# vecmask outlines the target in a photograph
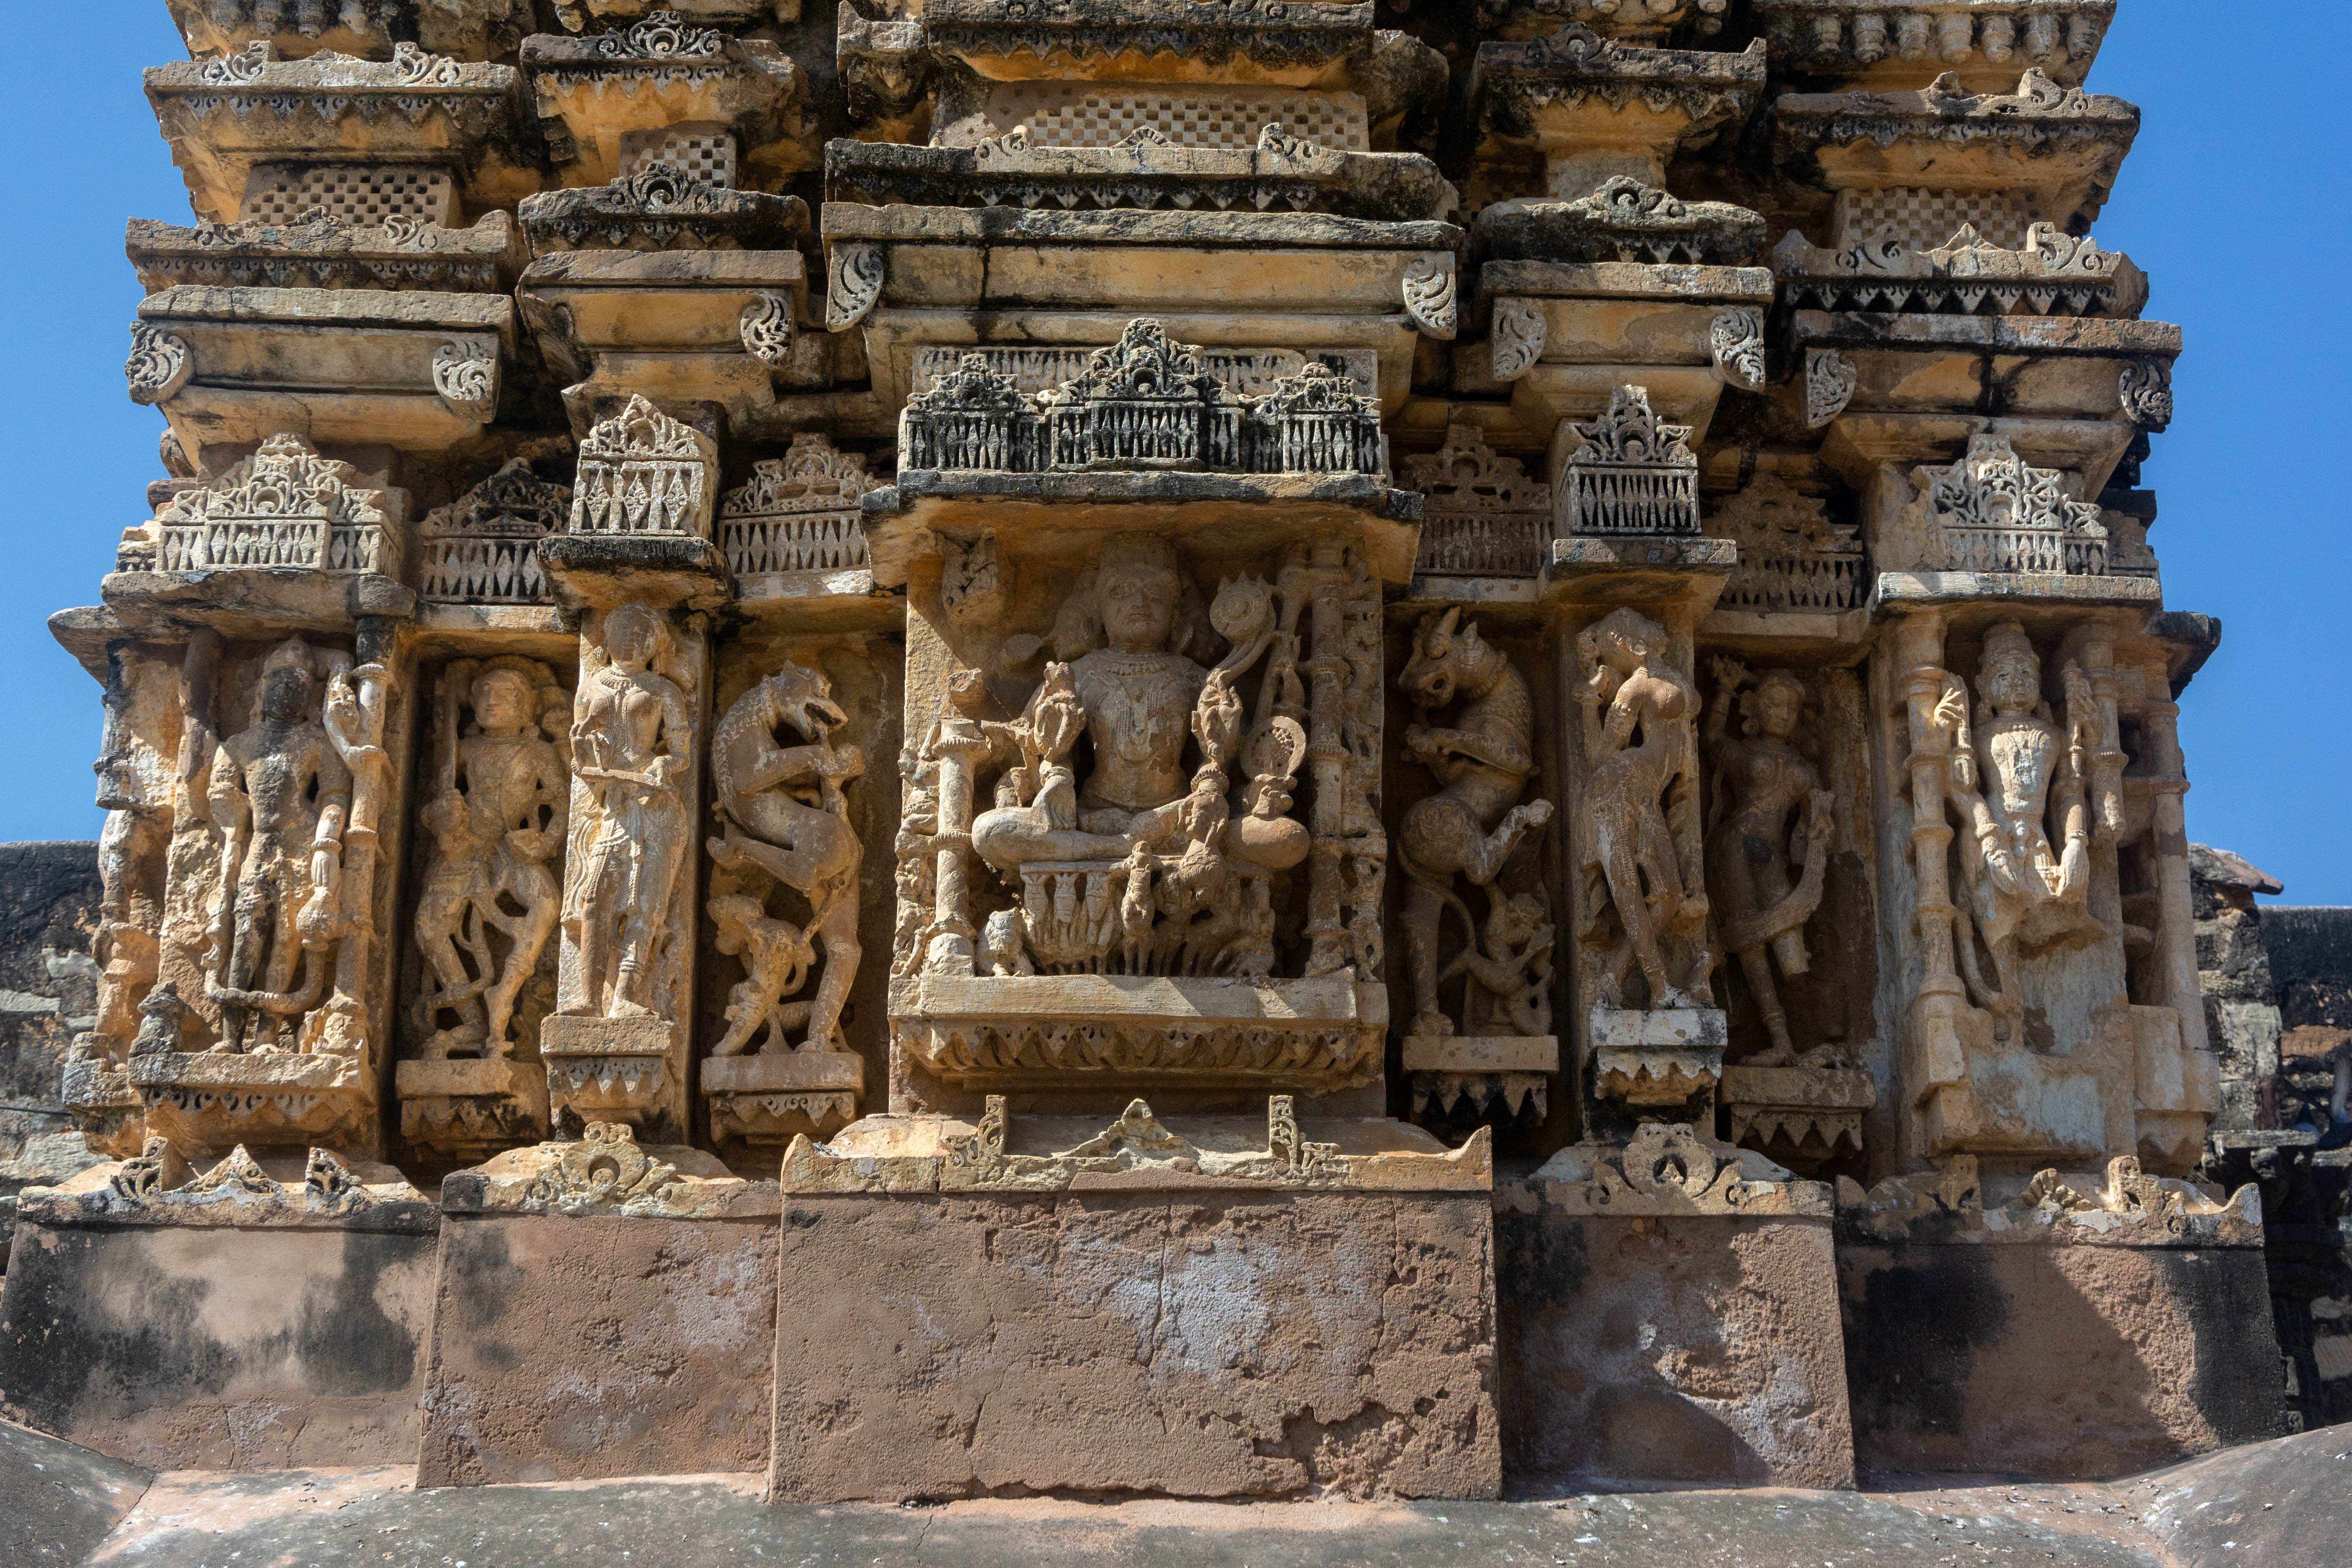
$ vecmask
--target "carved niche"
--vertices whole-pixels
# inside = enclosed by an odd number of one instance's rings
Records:
[[[1507,888],[1498,880],[1522,843],[1551,819],[1550,801],[1522,798],[1536,770],[1536,709],[1528,683],[1501,648],[1486,641],[1458,608],[1422,617],[1396,686],[1417,711],[1403,738],[1403,756],[1433,775],[1439,788],[1403,811],[1394,840],[1394,861],[1406,880],[1400,926],[1411,993],[1402,1064],[1412,1075],[1413,1108],[1435,1120],[1541,1120],[1547,1110],[1548,1076],[1559,1068],[1551,1009],[1553,921],[1541,885]],[[1454,888],[1459,880],[1482,889],[1485,915],[1478,921]],[[1444,931],[1449,913],[1457,926],[1451,942]],[[1458,999],[1446,1003],[1459,979]]]
[[[477,1156],[544,1135],[547,1111],[545,1075],[537,1059],[540,1022],[554,1005],[557,928],[572,788],[566,754],[573,699],[545,663],[510,655],[454,661],[437,673],[432,698],[433,739],[417,794],[421,861],[411,926],[409,1049],[396,1069],[404,1137],[413,1145],[457,1157]]]
[[[1706,658],[1714,688],[1701,727],[1701,759],[1706,772],[1706,871],[1719,970],[1715,996],[1727,1011],[1727,1060],[1720,1090],[1731,1140],[1806,1165],[1861,1150],[1864,1114],[1875,1103],[1875,1089],[1860,1057],[1870,1032],[1874,934],[1857,858],[1837,853],[1841,837],[1850,838],[1859,763],[1832,754],[1856,739],[1864,718],[1860,686],[1850,671],[1807,674],[1782,668],[1753,671],[1738,658]]]
[[[1297,1086],[1316,1090],[1377,1080],[1381,1035],[1360,1013],[1358,985],[1379,975],[1385,842],[1379,826],[1381,587],[1351,547],[1302,542],[1274,557],[1275,577],[1227,577],[1210,596],[1176,545],[1153,533],[1113,533],[1063,599],[1049,633],[1007,640],[1034,652],[1018,700],[1001,700],[977,668],[952,676],[910,742],[898,855],[901,903],[891,1007],[899,1047],[932,1076],[961,1085],[1166,1082],[1189,1087]],[[1138,1012],[1110,977],[1162,977],[1168,1006]]]
[[[701,1068],[714,1139],[779,1147],[799,1134],[822,1139],[855,1119],[863,1085],[863,1062],[842,1032],[842,1016],[863,955],[858,933],[859,879],[864,855],[845,791],[866,772],[862,748],[833,740],[848,721],[824,672],[788,661],[738,697],[716,726],[710,746],[719,834],[706,844],[714,865],[706,908],[717,952],[738,961],[743,973],[725,999],[725,1027]],[[795,1000],[814,975],[814,994]]]
[[[1927,569],[1967,573],[2106,576],[2108,570],[2108,540],[2098,505],[2068,499],[2061,473],[2025,465],[2004,436],[1971,436],[1965,457],[1946,468],[1917,467],[1911,477],[1917,494],[1904,521],[1927,552]]]
[[[1566,465],[1562,502],[1567,532],[1578,535],[1696,535],[1700,531],[1696,456],[1687,444],[1691,427],[1664,422],[1652,411],[1646,388],[1625,384],[1613,390],[1609,411],[1590,424],[1571,426],[1582,439]]]
[[[691,965],[690,918],[679,879],[690,888],[698,728],[694,695],[700,676],[666,614],[639,600],[596,614],[583,628],[581,670],[569,732],[572,783],[560,920],[563,939],[557,1010],[541,1024],[541,1047],[552,1101],[589,1121],[627,1121],[672,1114],[684,1065],[678,1047]]]
[[[2205,1042],[2188,908],[2186,847],[2174,823],[2185,785],[2160,651],[2142,665],[2117,658],[2118,630],[2095,617],[2049,626],[2002,619],[1977,630],[1951,629],[1931,612],[1901,626],[1918,970],[1906,1026],[1905,1134],[1918,1157],[1974,1153],[1990,1163],[2134,1154],[2164,1170],[2186,1170],[2219,1100],[2218,1069]],[[2139,757],[2126,754],[2126,724]]]
[[[341,1131],[372,1144],[372,1131],[354,1123],[372,1101],[376,1057],[375,882],[379,829],[394,791],[383,738],[393,690],[385,667],[296,637],[271,647],[223,650],[216,637],[201,632],[190,643],[181,684],[182,739],[157,972],[131,1050],[131,1080],[146,1102],[148,1129],[197,1149]]]

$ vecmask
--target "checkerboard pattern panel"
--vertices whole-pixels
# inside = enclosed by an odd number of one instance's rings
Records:
[[[2037,198],[2025,193],[1951,192],[1913,187],[1896,187],[1870,192],[1850,191],[1839,195],[1840,246],[1855,246],[1890,232],[1907,247],[1916,250],[1939,247],[1964,226],[1973,226],[1984,239],[2005,249],[2022,248],[2029,226],[2043,219]]]
[[[721,130],[673,128],[625,133],[622,142],[621,174],[632,174],[649,162],[662,162],[679,167],[701,184],[724,188],[735,188],[737,178],[737,146],[733,135]]]
[[[409,165],[382,166],[267,166],[256,169],[249,179],[239,211],[242,220],[291,225],[314,209],[322,209],[339,225],[376,227],[395,216],[450,226],[456,221],[455,195],[449,174],[444,169]]]
[[[1369,151],[1368,129],[1362,101],[1353,94],[1297,93],[1186,88],[1171,89],[1087,89],[1081,84],[1042,83],[1012,88],[994,95],[992,118],[998,125],[1026,124],[1034,144],[1058,147],[1110,146],[1146,128],[1179,145],[1219,149],[1254,148],[1265,124],[1279,124],[1291,135],[1339,151]]]

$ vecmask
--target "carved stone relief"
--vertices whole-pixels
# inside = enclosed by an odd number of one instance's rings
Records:
[[[1540,832],[1553,813],[1548,799],[1521,800],[1535,768],[1536,712],[1528,683],[1505,655],[1454,610],[1423,617],[1397,685],[1420,715],[1404,734],[1404,756],[1434,774],[1440,788],[1403,812],[1394,843],[1396,864],[1408,881],[1400,922],[1412,994],[1405,1052],[1417,1101],[1442,1116],[1467,1097],[1481,1114],[1491,1105],[1507,1118],[1545,1110],[1546,1075],[1557,1068],[1557,1038],[1551,1026],[1552,920],[1541,888],[1508,892],[1496,882],[1526,836]],[[1453,887],[1458,878],[1485,891],[1486,913],[1478,923]],[[1457,976],[1464,982],[1456,1018],[1446,1011],[1440,994]],[[1443,929],[1449,911],[1460,927],[1449,953]],[[1450,722],[1433,723],[1451,708]]]
[[[544,663],[507,655],[451,662],[435,679],[432,747],[418,793],[423,862],[413,914],[415,1013],[408,1030],[413,1049],[397,1068],[404,1137],[414,1145],[454,1155],[475,1155],[544,1134],[546,1121],[545,1076],[537,1059],[539,1025],[554,1002],[554,951],[572,790],[566,756],[573,700]]]
[[[744,974],[726,997],[725,1026],[702,1070],[715,1136],[780,1144],[800,1131],[822,1137],[856,1117],[863,1065],[842,1032],[841,1020],[862,956],[858,928],[862,849],[845,790],[866,772],[862,748],[832,739],[848,721],[823,672],[789,661],[738,697],[714,729],[711,764],[720,834],[706,843],[715,868],[707,908],[718,952],[739,961]],[[772,911],[772,890],[782,888],[805,903],[805,918],[795,921]],[[813,996],[794,1001],[814,973],[818,976]]]

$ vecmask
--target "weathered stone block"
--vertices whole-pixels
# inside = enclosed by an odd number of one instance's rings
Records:
[[[632,1215],[453,1214],[446,1223],[436,1293],[417,1484],[432,1487],[690,1472],[755,1472],[768,1461],[769,1363],[776,1311],[776,1233],[772,1198],[740,1200],[733,1217],[686,1219]]]
[[[1628,1219],[1541,1213],[1497,1216],[1497,1294],[1506,1464],[1515,1479],[1532,1486],[1754,1485],[1839,1488],[1853,1484],[1853,1462],[1830,1223],[1826,1215],[1749,1218],[1709,1215]]]
[[[892,1500],[1038,1491],[1221,1497],[1353,1496],[1494,1497],[1499,1489],[1491,1222],[1488,1194],[1203,1190],[1173,1174],[1139,1191],[1074,1191],[1058,1198],[791,1194],[783,1215],[772,1490],[777,1501]]]
[[[37,1187],[23,1195],[0,1316],[0,1414],[150,1468],[254,1469],[404,1464],[415,1452],[438,1215],[421,1201],[375,1203],[347,1215],[301,1215],[226,1192],[204,1205],[142,1203],[136,1208],[165,1217],[127,1224],[101,1213],[123,1200]]]
[[[2279,1436],[2282,1429],[2278,1358],[2262,1246],[2073,1245],[2041,1237],[2003,1244],[1956,1229],[1956,1239],[1841,1243],[1837,1259],[1857,1458],[1866,1471],[1992,1473],[2053,1480],[2113,1478],[2221,1447]]]

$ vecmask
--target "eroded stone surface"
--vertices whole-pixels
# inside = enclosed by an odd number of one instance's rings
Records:
[[[1494,1495],[1500,1481],[1492,1332],[1493,1268],[1485,1196],[1179,1192],[1007,1198],[788,1195],[783,1230],[782,1291],[793,1306],[779,1318],[773,1485],[779,1499],[857,1497],[890,1501],[1042,1489],[1203,1497]]]

